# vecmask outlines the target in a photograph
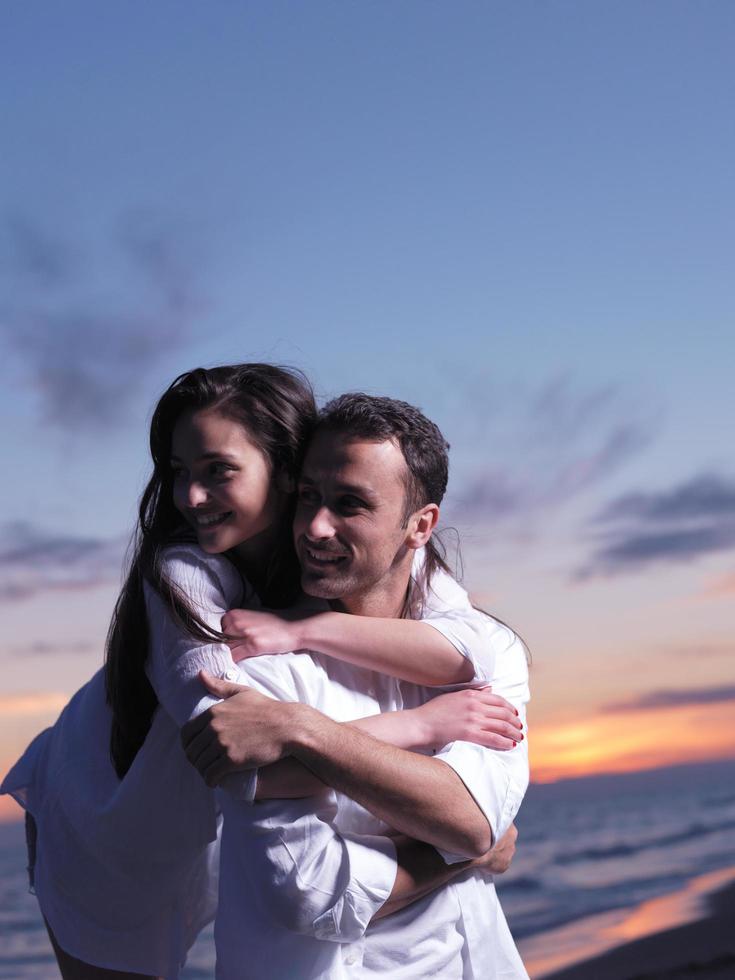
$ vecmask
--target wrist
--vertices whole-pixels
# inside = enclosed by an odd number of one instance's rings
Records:
[[[418,709],[405,709],[402,713],[404,721],[407,724],[408,734],[412,748],[434,750],[436,745],[436,739],[432,724],[419,707]]]
[[[289,703],[289,713],[287,718],[288,730],[288,736],[284,746],[288,754],[303,761],[309,758],[320,754],[323,750],[330,726],[335,727],[339,730],[340,726],[333,722],[320,712],[310,706],[297,702]]]
[[[317,612],[294,621],[293,626],[293,633],[294,649],[312,650],[318,652],[324,652],[324,638],[328,623],[329,613]]]

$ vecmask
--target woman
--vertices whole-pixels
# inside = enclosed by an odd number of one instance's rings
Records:
[[[176,379],[160,400],[152,418],[150,442],[154,471],[140,503],[138,532],[129,574],[116,606],[108,636],[106,667],[76,694],[54,727],[39,735],[5,780],[1,791],[12,793],[34,818],[37,829],[35,887],[64,978],[136,975],[175,977],[200,928],[213,917],[216,903],[217,813],[215,798],[185,759],[179,743],[179,726],[213,703],[197,680],[200,669],[225,678],[234,666],[220,623],[222,611],[238,606],[288,607],[298,596],[298,570],[289,541],[293,482],[315,414],[312,391],[301,374],[269,365],[253,364],[191,371]],[[454,706],[458,695],[444,695],[427,704],[413,727],[386,715],[363,720],[360,725],[375,735],[409,748],[460,739],[498,739],[513,712],[501,699],[484,694],[487,722],[479,734]],[[441,616],[427,608],[433,626],[417,621],[412,627],[431,667],[431,676],[405,677],[420,683],[446,684],[488,677],[466,658],[472,652],[472,627],[461,650],[442,634]],[[382,670],[398,665],[397,645],[382,633],[373,646]],[[265,782],[272,796],[298,795],[304,791],[287,776]],[[252,796],[252,776],[231,777],[228,791]],[[339,657],[332,635],[325,652]]]

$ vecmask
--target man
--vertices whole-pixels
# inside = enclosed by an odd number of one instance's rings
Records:
[[[217,921],[218,975],[225,977],[366,977],[381,973],[395,980],[435,975],[444,978],[525,978],[490,880],[478,868],[492,868],[492,859],[484,856],[514,818],[527,783],[527,745],[502,754],[465,743],[453,743],[433,758],[393,748],[339,723],[372,712],[415,706],[430,695],[425,690],[376,674],[365,691],[366,672],[323,656],[300,654],[245,662],[242,680],[288,703],[279,703],[235,685],[209,681],[212,692],[229,698],[184,729],[187,753],[213,783],[235,768],[264,766],[290,755],[343,795],[247,805],[224,796],[220,910]],[[431,542],[447,477],[446,444],[435,425],[406,403],[349,394],[326,406],[303,465],[294,529],[304,591],[348,613],[390,618],[403,616],[422,596],[411,579],[414,554],[426,547],[423,589],[438,558]],[[488,619],[485,627],[499,663],[493,689],[508,696],[522,713],[527,696],[527,675],[522,646],[510,632]],[[449,865],[427,844],[442,850]],[[403,835],[390,839],[389,827]]]

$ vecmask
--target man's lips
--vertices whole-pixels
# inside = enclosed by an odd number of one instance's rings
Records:
[[[346,553],[333,551],[324,549],[318,549],[302,543],[300,550],[301,559],[303,564],[307,564],[313,567],[324,568],[333,567],[339,564],[349,557]]]

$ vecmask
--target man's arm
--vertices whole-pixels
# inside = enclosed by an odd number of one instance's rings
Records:
[[[433,847],[402,835],[393,839],[396,846],[397,870],[394,885],[389,897],[373,917],[372,922],[394,913],[433,892],[467,870],[480,870],[491,875],[502,874],[509,868],[514,854],[518,830],[512,825],[491,851],[479,858],[464,862],[448,865]]]
[[[444,762],[389,746],[348,725],[338,724],[305,704],[277,702],[245,687],[202,675],[210,693],[226,699],[186,725],[181,735],[188,758],[213,786],[230,772],[267,765],[289,755],[299,760],[327,784],[346,794],[399,832],[455,854],[474,859],[487,853],[494,839],[488,820],[456,772]]]

